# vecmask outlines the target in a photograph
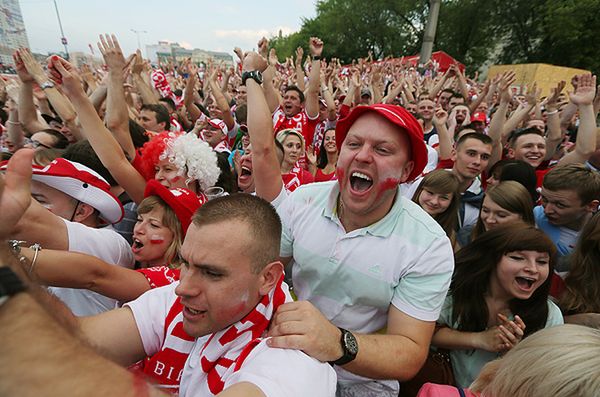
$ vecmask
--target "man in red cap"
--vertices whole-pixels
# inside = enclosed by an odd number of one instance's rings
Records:
[[[282,305],[275,314],[270,333],[270,346],[300,349],[316,359],[334,364],[338,377],[338,396],[398,396],[398,380],[411,379],[425,361],[431,336],[448,288],[453,268],[453,255],[450,242],[438,224],[416,205],[399,194],[398,185],[419,176],[428,160],[421,127],[413,116],[400,106],[378,104],[358,107],[337,123],[336,138],[340,151],[336,172],[339,180],[302,186],[277,206],[283,225],[280,255],[285,264],[293,261],[292,274],[294,290],[300,301]],[[257,195],[272,201],[280,201],[281,179],[278,174],[270,128],[268,106],[258,81],[249,78],[246,82],[248,97],[248,124],[253,152],[253,168]],[[267,64],[258,54],[250,53],[243,61],[243,72],[263,71]]]
[[[34,168],[31,189],[33,199],[24,214],[9,235],[27,245],[37,243],[43,248],[74,251],[93,255],[108,263],[131,268],[135,264],[129,243],[109,225],[119,221],[123,215],[123,207],[115,196],[110,193],[110,185],[98,174],[84,165],[61,158],[57,158],[45,168]],[[91,291],[62,288],[52,288],[52,292],[67,304],[75,315],[82,316],[100,313],[115,307],[116,301]]]

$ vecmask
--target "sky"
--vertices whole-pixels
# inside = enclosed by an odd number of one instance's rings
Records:
[[[145,45],[155,44],[160,40],[177,42],[184,47],[233,53],[233,48],[239,46],[244,51],[256,48],[256,44],[261,37],[276,36],[281,29],[284,35],[301,29],[302,19],[315,17],[315,0],[263,0],[251,1],[235,0],[223,1],[191,0],[169,1],[145,0],[56,0],[69,51],[80,51],[91,53],[88,45],[92,44],[96,56],[100,55],[96,44],[100,33],[115,33],[125,54],[133,53],[138,45],[138,35],[131,30],[148,32],[139,34],[142,50],[145,55]],[[65,51],[60,41],[61,36],[53,0],[19,0],[31,50],[41,53]]]

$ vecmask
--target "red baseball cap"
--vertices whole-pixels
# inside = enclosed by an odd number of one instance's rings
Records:
[[[152,196],[158,196],[174,211],[182,227],[182,235],[184,238],[191,223],[192,217],[198,208],[199,208],[208,201],[207,197],[203,194],[197,195],[188,189],[178,188],[169,189],[161,184],[157,180],[153,179],[147,182],[144,194],[145,197]]]
[[[227,135],[228,129],[225,123],[220,119],[215,119],[210,119],[208,120],[208,124],[214,128],[220,131],[225,135]]]
[[[485,123],[487,123],[487,117],[485,113],[483,112],[475,112],[471,117],[471,122],[478,121]]]
[[[410,140],[412,157],[411,159],[414,163],[413,169],[407,180],[411,181],[420,176],[427,163],[428,154],[424,139],[422,127],[418,122],[415,117],[402,107],[396,105],[384,104],[376,104],[368,106],[358,106],[354,108],[348,116],[338,121],[336,128],[336,143],[340,151],[343,142],[352,124],[362,115],[368,112],[375,113],[385,118],[405,131]]]
[[[110,185],[104,178],[91,169],[79,163],[70,161],[63,158],[57,158],[45,167],[34,167],[33,172],[32,179],[38,181],[58,190],[79,201],[87,204],[99,211],[100,216],[106,221],[111,224],[119,222],[122,218],[124,214],[124,210],[120,202],[110,191]]]

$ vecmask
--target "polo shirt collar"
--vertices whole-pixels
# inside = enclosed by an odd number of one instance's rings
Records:
[[[373,224],[351,232],[350,234],[359,236],[368,234],[384,238],[389,237],[392,233],[396,224],[395,220],[403,209],[401,192],[398,186],[393,205],[388,213],[380,220]],[[341,222],[338,215],[338,200],[340,192],[339,187],[339,183],[335,183],[328,196],[326,204],[322,212],[323,216],[337,223],[342,226]]]

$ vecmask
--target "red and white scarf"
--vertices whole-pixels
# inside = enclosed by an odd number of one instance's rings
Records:
[[[261,340],[263,335],[267,329],[274,313],[281,304],[292,301],[287,284],[283,283],[283,275],[269,294],[264,296],[254,309],[241,320],[225,329],[211,335],[204,346],[200,355],[200,363],[203,371],[200,375],[204,378],[198,383],[207,385],[210,392],[215,396],[224,389],[226,374],[235,372],[240,369],[245,359]]]

